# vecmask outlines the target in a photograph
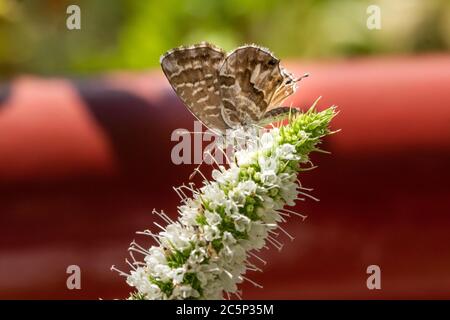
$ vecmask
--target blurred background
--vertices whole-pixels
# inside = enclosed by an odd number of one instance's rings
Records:
[[[366,299],[450,298],[450,193],[448,164],[450,159],[450,2],[445,0],[354,1],[320,0],[222,0],[155,1],[121,0],[0,0],[0,299],[70,299],[125,298],[131,290],[117,274],[108,270],[113,263],[126,271],[124,260],[129,242],[135,238],[134,231],[148,229],[155,218],[151,213],[152,208],[163,209],[175,218],[178,200],[171,187],[185,182],[194,167],[189,165],[177,166],[170,161],[170,150],[176,143],[169,139],[175,128],[193,129],[193,118],[174,94],[159,68],[159,56],[178,45],[209,41],[228,50],[246,43],[253,43],[270,48],[292,72],[299,75],[309,71],[312,76],[301,83],[301,88],[288,102],[304,110],[321,95],[319,110],[336,103],[341,110],[332,127],[343,132],[325,139],[324,147],[333,155],[314,155],[313,160],[319,168],[300,177],[322,201],[299,203],[297,210],[310,215],[306,222],[293,218],[286,228],[297,238],[293,243],[284,238],[285,248],[281,253],[273,250],[262,253],[268,263],[263,272],[250,277],[265,286],[262,290],[244,283],[244,299],[269,299],[347,298]],[[66,286],[66,267],[79,264],[82,272],[82,290],[68,290]],[[368,290],[366,268],[374,263],[382,269],[382,290]],[[81,8],[81,30],[68,30],[66,8],[74,3]],[[381,29],[370,30],[367,25],[369,5],[376,5],[380,9]]]
[[[447,51],[450,47],[450,4],[447,0],[353,1],[325,1],[307,0],[303,1],[245,0],[212,1],[202,0],[180,1],[176,0],[156,1],[93,0],[87,1],[42,0],[37,1],[0,0],[0,34],[2,41],[0,48],[0,67],[2,79],[21,73],[36,73],[46,75],[89,74],[120,69],[140,69],[158,66],[160,54],[173,47],[208,40],[228,50],[245,43],[255,43],[268,47],[282,58],[322,59],[327,58],[421,53]],[[68,32],[65,23],[67,18],[66,9],[71,4],[79,4],[82,14],[82,29],[78,32]],[[366,11],[369,5],[378,5],[382,10],[382,29],[375,32],[366,27],[367,16]]]

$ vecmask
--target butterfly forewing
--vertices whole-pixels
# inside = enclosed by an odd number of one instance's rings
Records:
[[[220,87],[218,79],[219,68],[224,60],[225,54],[222,50],[207,43],[202,43],[197,45],[189,47],[182,47],[171,50],[161,57],[161,65],[164,72],[170,83],[177,94],[192,113],[209,128],[224,131],[229,127],[223,119],[221,114],[222,106],[222,100],[220,94]]]

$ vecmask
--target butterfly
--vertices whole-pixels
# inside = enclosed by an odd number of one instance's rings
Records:
[[[280,106],[284,100],[295,92],[297,88],[297,82],[308,75],[296,79],[280,65],[280,61],[267,49],[254,45],[247,45],[239,47],[227,54],[224,50],[209,43],[204,42],[191,46],[184,46],[173,49],[161,56],[160,62],[164,73],[174,90],[193,115],[211,130],[222,133],[229,129],[256,124],[262,126],[287,117],[292,108]]]

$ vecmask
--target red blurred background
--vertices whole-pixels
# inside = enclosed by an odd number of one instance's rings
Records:
[[[247,283],[242,285],[244,299],[295,299],[450,298],[450,169],[450,56],[443,54],[368,58],[301,63],[298,59],[285,64],[296,75],[310,72],[312,76],[301,83],[300,89],[291,100],[292,104],[306,110],[320,95],[319,110],[336,103],[340,112],[331,127],[343,131],[325,139],[323,147],[333,154],[313,154],[312,159],[319,168],[299,176],[304,185],[315,189],[313,193],[321,202],[308,201],[299,203],[296,210],[309,216],[305,222],[293,217],[285,228],[297,238],[292,242],[285,237],[283,251],[264,251],[262,257],[268,261],[263,273],[251,273],[251,278],[263,285],[265,289],[257,289]],[[57,77],[17,76],[0,86],[0,298],[51,299],[126,298],[131,289],[119,275],[108,270],[112,264],[126,271],[127,246],[134,239],[145,244],[147,239],[135,235],[135,231],[150,228],[155,217],[150,214],[153,208],[162,209],[175,218],[178,199],[171,187],[187,181],[194,165],[172,165],[169,152],[176,143],[170,140],[171,133],[178,128],[193,129],[193,118],[177,98],[159,70],[146,73],[109,73],[104,76],[79,79]],[[73,263],[81,267],[81,290],[68,290],[66,268]],[[373,263],[381,267],[381,290],[368,290],[366,268]]]

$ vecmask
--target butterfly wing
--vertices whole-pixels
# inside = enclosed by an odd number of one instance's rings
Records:
[[[226,57],[219,71],[220,92],[222,99],[222,116],[225,122],[231,127],[256,123],[262,118],[270,103],[277,89],[283,82],[284,77],[282,71],[279,66],[279,60],[272,55],[268,50],[255,46],[245,46],[236,49]]]
[[[161,64],[163,71],[174,90],[194,116],[211,129],[216,129],[223,132],[229,127],[224,121],[221,114],[222,105],[219,87],[218,74],[219,67],[224,60],[225,54],[221,49],[207,43],[201,43],[196,45],[188,47],[181,47],[171,50],[161,57]]]

